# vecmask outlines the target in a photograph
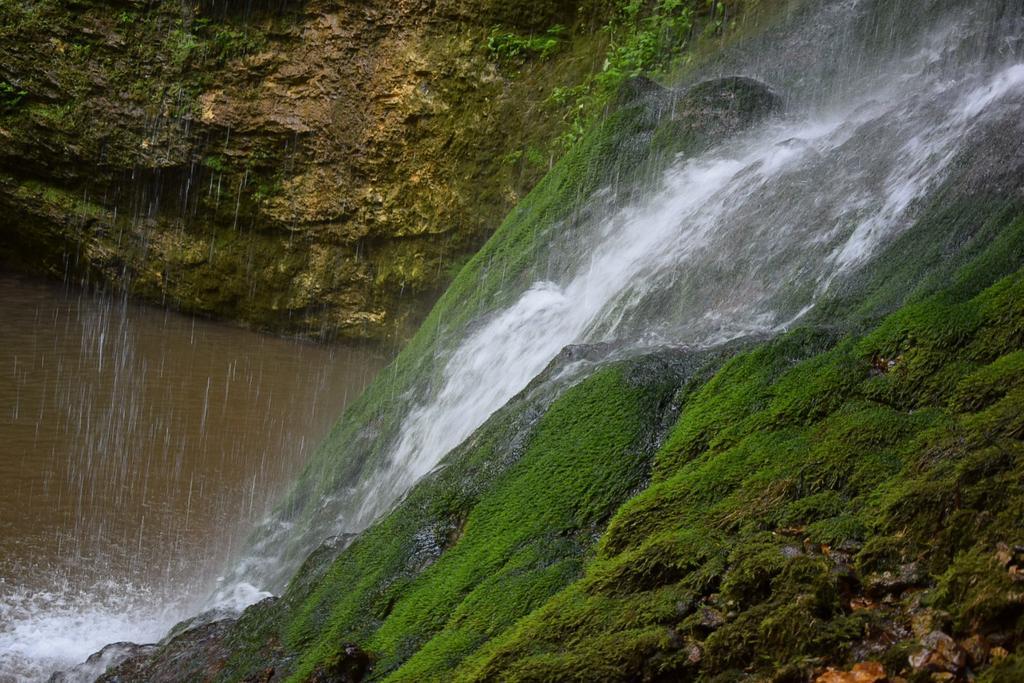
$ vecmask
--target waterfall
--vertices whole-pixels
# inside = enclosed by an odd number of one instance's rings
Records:
[[[779,333],[812,313],[817,305],[843,292],[853,278],[914,222],[923,202],[938,190],[957,156],[1000,121],[1019,115],[1024,97],[1024,72],[1019,43],[1021,11],[1011,3],[879,3],[868,0],[848,0],[793,14],[789,32],[768,35],[766,51],[740,47],[690,80],[733,72],[760,79],[786,96],[785,112],[694,157],[676,159],[638,194],[611,187],[593,197],[568,239],[556,240],[547,254],[546,276],[528,284],[501,309],[483,313],[449,343],[432,351],[438,378],[426,388],[397,386],[389,409],[403,411],[398,432],[384,447],[385,456],[343,491],[332,491],[307,506],[306,533],[299,534],[292,520],[268,520],[264,534],[228,583],[249,582],[276,592],[317,540],[365,529],[508,400],[524,389],[567,345],[606,343],[620,356],[664,345],[704,348],[746,335]]]
[[[258,505],[257,474],[246,475],[248,504],[223,516],[222,526],[268,515],[219,580],[212,577],[227,548],[210,548],[208,561],[185,548],[173,560],[202,568],[201,589],[181,588],[210,597],[198,607],[211,619],[283,590],[300,565],[321,543],[334,553],[394,507],[417,482],[444,465],[444,458],[519,393],[539,388],[553,397],[601,363],[667,348],[709,349],[745,337],[767,338],[805,322],[821,322],[822,310],[855,289],[862,277],[884,259],[940,192],[966,152],[998,141],[1002,130],[1018,131],[1024,96],[1024,0],[779,0],[780,10],[751,37],[732,43],[678,76],[657,112],[663,122],[695,113],[672,106],[698,90],[736,76],[776,95],[780,108],[694,151],[615,169],[614,178],[552,219],[546,216],[524,237],[515,221],[506,224],[462,274],[405,353],[375,381],[363,403],[354,403],[276,510]],[[111,601],[85,611],[95,592],[63,602],[21,592],[0,605],[0,649],[34,662],[43,648],[88,630],[153,641],[184,613],[169,588],[157,595],[111,581]],[[131,472],[137,425],[157,422],[135,408],[147,390],[137,362],[133,340],[104,318],[83,335],[83,367],[98,376],[116,369],[123,373],[103,441],[88,453],[117,454],[120,471]],[[206,375],[196,432],[204,441],[216,428],[208,419],[211,399],[248,390],[262,396],[258,372],[244,389],[234,361],[213,386]],[[242,424],[237,438],[219,448],[228,455],[249,456]],[[185,494],[185,514],[193,514],[192,480],[176,476],[172,483]],[[144,440],[172,443],[169,416],[162,431],[138,432]],[[283,460],[276,442],[263,456],[258,474],[263,483],[267,463]],[[288,348],[267,365],[298,377],[281,359],[297,355]],[[268,398],[259,420],[275,420],[281,409]],[[40,630],[39,614],[49,610],[50,631]],[[595,351],[575,356],[564,351],[579,344]],[[292,446],[291,433],[281,427],[281,444]],[[170,460],[185,446],[163,446]],[[73,408],[93,406],[84,393]]]

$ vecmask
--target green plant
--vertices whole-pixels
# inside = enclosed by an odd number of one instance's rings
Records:
[[[186,66],[199,44],[196,36],[189,32],[182,29],[174,29],[168,36],[166,44],[166,48],[171,62],[177,69],[181,69]]]
[[[669,72],[679,64],[684,54],[695,23],[694,0],[659,0],[653,4],[639,0],[620,0],[611,18],[601,31],[607,35],[608,45],[602,69],[578,84],[555,88],[548,99],[550,104],[564,108],[567,127],[560,140],[563,147],[567,148],[579,142],[593,118],[601,112],[624,81],[642,75],[657,75]]]
[[[226,161],[223,156],[217,155],[211,155],[206,157],[202,160],[202,164],[213,171],[220,173],[224,171],[226,167]]]
[[[533,36],[523,36],[510,32],[503,32],[497,26],[492,30],[488,38],[487,47],[492,56],[501,61],[516,61],[534,57],[545,59],[551,56],[560,48],[566,29],[563,25],[555,25],[547,30],[544,34]]]
[[[0,113],[4,113],[15,110],[29,94],[24,89],[4,81],[0,81]]]

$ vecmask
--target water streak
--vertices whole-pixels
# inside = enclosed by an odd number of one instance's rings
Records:
[[[107,643],[122,640],[156,641],[177,621],[196,612],[216,584],[217,575],[240,546],[253,523],[268,513],[284,486],[304,463],[310,441],[322,437],[337,411],[368,382],[382,361],[371,354],[272,338],[85,293],[0,275],[0,483],[0,681],[44,679],[48,671],[80,661]],[[243,583],[224,591],[225,606],[236,610],[267,595]]]
[[[1005,104],[1016,107],[1024,90],[1024,65],[1015,64],[991,74],[974,74],[951,80],[930,72],[937,58],[931,44],[878,86],[837,106],[773,123],[700,157],[678,163],[667,171],[659,187],[644,198],[601,219],[583,239],[589,253],[581,265],[558,280],[534,283],[513,305],[491,317],[449,355],[439,392],[428,402],[414,407],[406,418],[387,466],[362,482],[355,495],[361,504],[346,521],[348,531],[363,529],[540,372],[566,345],[601,341],[625,343],[635,350],[660,344],[713,345],[743,335],[776,332],[795,322],[886,242],[912,223],[915,203],[933,191],[971,133]]]

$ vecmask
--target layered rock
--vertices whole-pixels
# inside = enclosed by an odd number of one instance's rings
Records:
[[[403,338],[417,321],[415,313],[446,284],[450,273],[485,238],[516,200],[546,171],[562,112],[545,103],[554,82],[573,81],[597,66],[582,44],[599,39],[588,28],[599,12],[548,0],[513,5],[475,0],[368,2],[179,3],[175,2],[37,2],[0,4],[0,207],[3,211],[2,261],[24,270],[112,284],[150,300],[263,328],[322,337]],[[568,24],[552,57],[504,62],[487,47],[492,27],[525,35]]]

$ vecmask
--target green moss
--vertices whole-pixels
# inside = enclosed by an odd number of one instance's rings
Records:
[[[378,671],[389,669],[408,659],[394,674],[396,679],[415,680],[436,677],[464,655],[538,605],[579,573],[580,555],[593,539],[588,536],[641,481],[645,460],[635,447],[647,419],[643,406],[650,406],[649,389],[625,387],[622,372],[615,369],[602,372],[565,394],[544,415],[520,460],[507,476],[490,483],[491,490],[468,511],[457,543],[413,580],[388,594],[389,612],[367,645],[380,656]],[[330,634],[317,640],[329,643],[356,624],[343,605],[334,605]],[[366,559],[377,556],[376,549],[367,549]],[[410,645],[418,651],[410,659]]]
[[[581,580],[487,646],[464,667],[470,679],[481,680],[500,672],[509,680],[574,677],[569,667],[591,659],[606,668],[584,670],[618,678],[640,674],[644,665],[628,659],[611,662],[598,648],[614,640],[624,652],[639,651],[681,676],[706,679],[754,670],[769,675],[810,674],[817,656],[839,661],[864,635],[871,615],[849,612],[841,597],[845,580],[818,551],[786,539],[792,527],[808,527],[799,537],[834,545],[866,540],[854,567],[863,575],[894,570],[923,556],[934,589],[928,600],[954,613],[958,632],[1019,629],[1020,603],[1006,568],[995,563],[993,543],[1017,540],[1022,499],[1020,445],[1003,444],[1011,450],[996,458],[991,439],[1016,438],[1018,421],[1009,419],[1009,408],[987,420],[961,409],[988,403],[992,412],[1011,399],[990,395],[986,377],[1015,376],[1018,350],[995,360],[993,369],[977,370],[958,361],[962,354],[977,358],[997,340],[1014,339],[1020,314],[1008,311],[1024,279],[1017,274],[962,302],[942,295],[895,314],[869,334],[800,361],[792,355],[802,335],[785,338],[736,357],[699,389],[686,391],[678,423],[658,455],[659,480],[625,504],[613,518]],[[932,353],[929,366],[942,382],[907,381],[898,399],[877,389],[879,376],[868,359],[883,351],[911,358]],[[962,403],[967,387],[979,387],[985,401]],[[687,659],[687,643],[699,644],[703,654],[697,664]],[[1018,416],[1024,400],[1012,398]],[[995,342],[1004,352],[1014,342]],[[636,614],[643,630],[626,618]]]
[[[754,425],[747,420],[767,421],[777,424],[804,422],[811,412],[842,396],[841,385],[853,381],[857,374],[843,375],[843,364],[850,362],[848,357],[822,356],[811,361],[810,365],[794,367],[797,363],[829,347],[834,341],[832,334],[810,329],[803,329],[778,341],[767,343],[751,353],[734,357],[708,382],[699,387],[687,402],[683,413],[659,453],[655,476],[676,471],[682,463],[710,449],[714,450],[735,442]],[[794,389],[785,393],[772,392],[770,388],[782,376],[782,385]],[[836,366],[812,381],[807,379],[827,364]]]
[[[286,617],[245,624],[246,637],[237,639],[237,654],[224,675],[229,678],[246,676],[268,637],[301,654],[290,675],[298,681],[337,654],[339,642],[357,642],[375,655],[374,676],[403,680],[443,680],[462,660],[576,579],[601,529],[620,503],[643,484],[653,454],[647,444],[667,401],[681,382],[658,360],[648,360],[603,369],[560,395],[536,423],[531,418],[537,399],[519,399],[493,417],[472,440],[446,458],[441,469],[418,484],[393,513],[354,542],[328,569],[312,559],[296,578],[277,609]]]
[[[939,580],[933,599],[935,604],[949,611],[954,616],[954,628],[961,633],[969,633],[981,630],[994,630],[1020,638],[1024,633],[1024,597],[1019,582],[1013,580],[1006,566],[998,561],[995,548],[976,547],[959,554]]]
[[[1017,681],[1024,680],[1024,655],[1020,654],[1015,654],[996,663],[987,671],[982,674],[978,679],[980,683],[1016,683]]]
[[[501,60],[512,61],[534,56],[541,59],[546,59],[558,50],[562,43],[562,37],[566,32],[566,27],[561,25],[555,25],[541,35],[522,36],[512,32],[502,31],[498,28],[492,29],[487,42],[487,48],[494,57]]]

